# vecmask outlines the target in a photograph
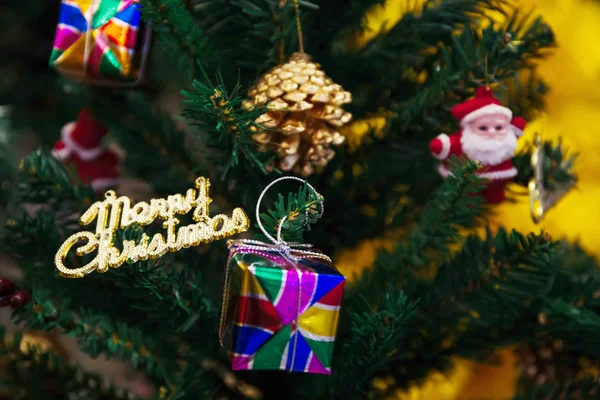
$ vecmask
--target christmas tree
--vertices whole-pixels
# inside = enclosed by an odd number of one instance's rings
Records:
[[[552,27],[530,10],[497,0],[435,0],[408,2],[400,19],[373,32],[365,16],[385,1],[214,0],[62,1],[9,0],[4,6],[1,42],[5,75],[2,92],[2,214],[1,249],[21,270],[17,279],[0,278],[0,301],[23,332],[0,332],[0,393],[10,399],[109,399],[140,395],[115,389],[102,377],[72,364],[58,352],[26,344],[27,331],[58,331],[76,339],[82,352],[129,362],[149,379],[156,399],[241,398],[388,398],[424,381],[434,372],[451,373],[458,358],[493,363],[497,349],[507,348],[517,356],[522,372],[514,385],[517,399],[598,398],[600,273],[597,260],[576,243],[557,240],[544,232],[520,232],[489,226],[497,204],[531,196],[533,218],[539,220],[578,181],[572,169],[577,160],[560,142],[528,140],[505,168],[481,155],[475,159],[459,136],[439,133],[498,128],[515,141],[544,108],[549,88],[537,72],[537,66],[556,46]],[[335,262],[369,239],[385,242],[370,267],[357,274],[341,269],[347,279],[329,359],[323,349],[309,353],[318,360],[321,374],[296,372],[297,339],[275,352],[282,367],[264,371],[257,357],[244,368],[220,342],[221,309],[240,300],[226,283],[237,279],[228,261],[228,243],[217,234],[228,224],[215,222],[213,236],[186,236],[179,247],[150,254],[149,238],[166,230],[158,205],[152,218],[133,218],[112,231],[110,238],[123,259],[92,266],[95,254],[56,254],[68,238],[88,229],[77,222],[99,204],[127,193],[134,210],[141,201],[153,204],[193,188],[205,193],[199,216],[178,212],[182,227],[223,213],[238,222],[228,233],[250,231],[234,238],[261,240],[260,250],[292,264],[302,258],[294,243],[312,243]],[[268,184],[286,174],[305,179],[310,185],[282,182],[261,196]],[[23,136],[34,137],[37,148],[20,157]],[[78,279],[67,279],[58,264],[83,270]],[[506,121],[474,124],[477,118],[500,114]],[[249,214],[250,224],[234,212],[239,206]],[[146,183],[142,192],[130,189],[133,181]],[[144,249],[126,253],[127,242]],[[252,212],[262,198],[259,220]]]

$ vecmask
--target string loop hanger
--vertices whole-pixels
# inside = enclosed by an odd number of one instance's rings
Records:
[[[267,232],[262,223],[260,217],[260,206],[264,197],[269,189],[276,184],[284,180],[295,180],[306,184],[313,192],[316,197],[320,199],[319,203],[321,211],[320,214],[322,216],[324,212],[324,199],[316,190],[316,189],[305,180],[294,176],[285,176],[274,180],[268,185],[265,188],[258,198],[255,213],[257,223],[264,235],[276,245],[289,248],[289,244],[282,239],[282,230],[284,222],[287,220],[287,216],[284,216],[279,223],[276,238]],[[305,224],[308,224],[309,211],[307,207],[306,213]],[[294,247],[306,247],[310,245],[304,245],[294,244]]]

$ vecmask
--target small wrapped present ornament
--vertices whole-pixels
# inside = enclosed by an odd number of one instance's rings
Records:
[[[282,241],[279,232],[277,241],[263,231],[272,240],[274,245],[251,240],[229,241],[228,256],[220,331],[221,344],[229,353],[233,370],[281,370],[322,374],[331,374],[333,352],[340,310],[346,278],[337,271],[328,257],[317,250],[303,250],[311,246],[288,244]]]
[[[146,29],[142,45],[138,39],[138,32],[140,24],[141,5],[138,0],[62,0],[59,18],[50,64],[63,74],[93,84],[115,86],[133,86],[141,81],[146,64],[150,40],[150,29]]]
[[[295,259],[283,256],[277,248],[259,250],[260,246],[248,244],[244,241],[231,241],[229,245],[228,272],[225,294],[221,338],[224,347],[229,351],[233,370],[259,369],[264,370],[281,370],[325,374],[330,374],[334,343],[345,281],[345,277],[338,272],[328,260],[311,256],[294,256],[294,249],[289,252]]]

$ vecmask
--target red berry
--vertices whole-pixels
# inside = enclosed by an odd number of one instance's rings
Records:
[[[22,308],[29,300],[30,296],[28,292],[21,290],[17,290],[13,295],[10,300],[10,304],[13,309],[18,310]]]
[[[13,294],[16,290],[17,289],[15,284],[10,280],[9,279],[0,277],[0,296],[5,296]]]

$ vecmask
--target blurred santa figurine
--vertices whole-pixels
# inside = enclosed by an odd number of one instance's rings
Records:
[[[84,109],[79,113],[77,121],[68,123],[62,128],[61,140],[57,141],[52,150],[52,155],[69,166],[73,164],[81,181],[86,184],[90,184],[94,191],[100,192],[117,185],[119,181],[118,166],[123,157],[123,152],[116,146],[107,147],[101,142],[107,131],[104,126],[94,119],[89,109]]]
[[[466,155],[469,159],[478,161],[483,165],[477,174],[481,177],[489,180],[487,187],[482,191],[482,195],[488,203],[499,203],[505,199],[505,185],[517,175],[517,170],[513,167],[512,160],[517,148],[517,139],[523,135],[526,122],[522,117],[513,117],[510,109],[501,105],[488,87],[479,87],[476,92],[475,97],[457,105],[452,108],[452,113],[456,119],[460,121],[462,130],[450,136],[442,133],[429,143],[433,156],[444,161],[439,167],[439,171],[444,178],[451,174],[448,165],[448,160],[451,155],[461,156]]]

